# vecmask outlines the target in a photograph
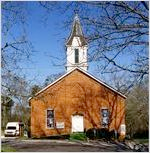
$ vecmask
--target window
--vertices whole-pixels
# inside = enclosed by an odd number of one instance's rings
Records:
[[[101,109],[102,121],[102,126],[107,127],[109,122],[109,113],[108,109]]]
[[[7,129],[10,130],[8,129],[12,130],[16,130],[16,127],[10,126],[8,126]]]
[[[47,127],[49,128],[53,128],[54,126],[54,110],[47,110]]]
[[[75,63],[79,63],[79,50],[77,49],[75,49]]]

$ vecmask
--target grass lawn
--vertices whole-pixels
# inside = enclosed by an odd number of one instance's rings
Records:
[[[144,144],[147,143],[145,144],[149,143],[149,139],[134,139],[134,141],[138,143]]]
[[[83,133],[72,133],[70,136],[70,140],[79,140],[83,141],[86,140],[86,135]]]
[[[3,145],[2,143],[1,148],[1,152],[15,152],[17,151],[13,148],[7,145]]]

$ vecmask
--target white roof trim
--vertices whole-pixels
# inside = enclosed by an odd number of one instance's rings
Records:
[[[126,96],[119,92],[115,89],[111,87],[105,83],[95,77],[82,69],[78,67],[76,67],[74,68],[66,73],[67,74],[62,75],[61,77],[57,79],[53,82],[41,90],[34,95],[36,96],[51,86],[62,79],[63,78],[72,72],[76,69],[80,70],[81,71],[85,74],[98,82],[103,85],[115,92],[122,96],[122,97],[126,98]],[[28,100],[30,101],[33,97]]]
[[[74,68],[66,73],[67,74],[62,75],[61,77],[57,79],[53,82],[48,85],[34,95],[36,96],[51,86],[66,76],[76,69],[76,67]],[[29,99],[30,101],[33,97]]]
[[[82,69],[78,68],[76,69],[78,69],[84,73],[92,78],[103,85],[112,90],[120,95],[125,98],[128,98],[126,96],[119,92],[117,90],[103,82],[92,75]]]

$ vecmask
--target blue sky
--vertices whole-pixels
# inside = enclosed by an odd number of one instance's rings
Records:
[[[44,16],[45,12],[42,8],[37,5],[37,2],[29,2],[27,6],[29,11],[28,18],[27,32],[29,40],[31,41],[35,52],[32,53],[31,60],[33,62],[27,62],[21,63],[24,73],[29,81],[34,79],[33,83],[34,82],[38,84],[42,84],[48,75],[60,73],[65,71],[64,63],[66,62],[65,57],[65,39],[67,39],[71,31],[72,24],[69,29],[64,29],[63,27],[64,23],[63,23],[66,18],[66,13],[65,15],[61,15],[56,12],[49,13],[46,17]],[[93,73],[94,75],[94,64],[90,63],[92,64],[89,64],[89,72]],[[74,17],[72,14],[72,21]],[[84,31],[84,25],[82,25],[83,29]],[[46,21],[44,18],[47,18]]]
[[[65,63],[66,62],[65,51],[65,39],[67,39],[71,31],[72,23],[71,21],[70,25],[66,28],[64,28],[64,21],[68,21],[68,19],[73,21],[74,15],[74,10],[72,9],[68,10],[63,14],[57,13],[61,10],[56,11],[46,12],[46,10],[40,6],[38,2],[36,1],[25,2],[25,6],[28,12],[26,15],[27,19],[26,31],[28,38],[28,40],[32,43],[33,47],[33,52],[31,58],[30,56],[30,60],[33,62],[29,62],[25,60],[24,62],[20,63],[20,65],[23,69],[23,74],[25,74],[26,78],[36,84],[42,85],[48,75],[55,74],[65,72],[64,62]],[[89,72],[95,76],[100,78],[101,80],[105,80],[106,83],[108,79],[111,83],[111,74],[109,74],[101,75],[97,70],[97,65],[101,66],[104,62],[100,61],[96,62],[91,62],[87,64],[89,64],[89,68],[88,72]],[[132,55],[127,55],[126,53],[131,53],[127,51],[127,52],[123,55],[117,56],[117,62],[123,64],[126,66],[128,65],[126,64],[134,60]],[[97,12],[97,9],[93,10],[93,8],[88,8],[88,15],[92,17],[97,17],[97,18],[102,15],[103,15],[101,11]],[[12,33],[17,36],[22,27],[19,27],[17,23],[16,25],[17,26],[13,28]],[[85,26],[87,25],[83,25],[83,23],[81,19],[82,27],[82,28],[86,37]],[[114,50],[114,52],[108,52],[109,56],[112,53],[112,54],[116,54],[116,50]],[[91,53],[94,51],[90,47],[89,52]],[[136,52],[136,49],[134,45],[134,49]],[[87,11],[84,15],[86,16]],[[22,3],[21,1],[17,3]],[[98,29],[99,31],[102,29]],[[80,18],[80,13],[79,16]]]
[[[27,30],[29,40],[31,41],[35,51],[35,53],[33,53],[32,58],[33,63],[28,65],[25,65],[26,70],[25,71],[29,74],[28,78],[31,78],[37,76],[36,79],[40,82],[45,80],[46,76],[50,75],[51,74],[60,72],[64,71],[63,65],[58,67],[52,65],[53,58],[50,56],[58,57],[63,59],[65,56],[65,54],[63,40],[61,40],[59,35],[62,34],[63,36],[64,32],[62,31],[58,33],[59,29],[59,27],[57,27],[56,22],[59,22],[60,19],[58,15],[54,14],[49,15],[48,20],[46,26],[42,21],[42,16],[44,15],[44,11],[34,3],[32,1],[32,5],[29,6],[31,12],[28,23]]]

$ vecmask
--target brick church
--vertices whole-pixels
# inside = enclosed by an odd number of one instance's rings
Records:
[[[67,40],[66,45],[66,53],[67,59],[65,67],[66,67],[66,73],[62,76],[50,84],[40,91],[33,97],[29,101],[31,108],[31,137],[42,137],[51,136],[66,135],[70,134],[74,132],[83,132],[91,128],[107,128],[111,131],[112,130],[116,130],[119,134],[125,135],[125,101],[126,97],[122,94],[103,82],[92,75],[88,73],[88,62],[87,58],[88,44],[84,36],[78,15],[75,14],[70,35]]]

